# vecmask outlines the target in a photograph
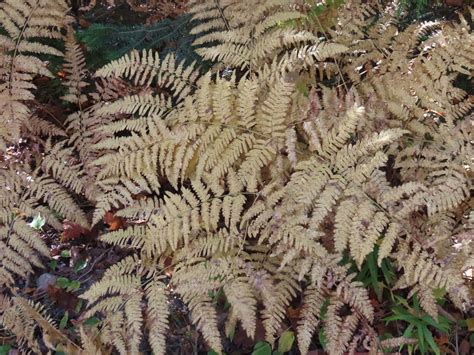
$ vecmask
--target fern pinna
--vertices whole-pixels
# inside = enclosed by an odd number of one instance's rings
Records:
[[[435,319],[440,315],[435,292],[441,288],[460,311],[469,308],[471,294],[462,273],[473,266],[470,248],[469,195],[472,181],[470,131],[472,99],[456,82],[472,72],[470,22],[463,17],[449,26],[441,22],[414,24],[403,30],[397,21],[396,7],[353,0],[339,8],[337,21],[315,24],[310,5],[291,0],[233,1],[190,0],[196,51],[213,66],[209,71],[168,54],[163,56],[152,50],[133,51],[96,71],[97,90],[88,89],[83,56],[70,31],[66,38],[67,101],[78,110],[69,116],[63,136],[47,140],[48,151],[37,169],[22,177],[7,169],[1,177],[11,188],[1,194],[4,258],[0,275],[9,288],[18,277],[33,271],[47,251],[27,229],[26,219],[39,211],[48,216],[48,204],[66,216],[83,216],[73,203],[59,204],[57,196],[80,195],[95,207],[91,222],[84,218],[77,222],[98,224],[111,209],[129,221],[129,227],[100,235],[100,241],[129,250],[131,254],[108,269],[101,280],[90,286],[82,295],[88,306],[85,317],[101,316],[100,331],[79,326],[77,335],[85,352],[141,353],[146,347],[156,354],[166,353],[172,299],[178,297],[188,307],[192,320],[211,349],[223,354],[225,341],[239,326],[251,340],[262,325],[266,342],[274,345],[288,319],[288,309],[296,305],[301,309],[294,329],[300,353],[309,353],[318,334],[329,354],[340,354],[364,347],[376,354],[414,341],[406,338],[380,339],[372,293],[357,276],[371,259],[374,266],[394,265],[397,279],[392,291],[407,288],[407,297],[417,297],[425,313]],[[77,344],[60,338],[51,322],[43,323],[44,311],[9,293],[1,298],[0,321],[13,335],[19,332],[6,308],[13,304],[24,312],[34,313],[43,334],[56,334],[53,341],[76,351]],[[25,348],[36,349],[27,332],[16,335]],[[223,318],[217,298],[223,297],[229,306]],[[43,186],[52,186],[50,194],[44,192]]]

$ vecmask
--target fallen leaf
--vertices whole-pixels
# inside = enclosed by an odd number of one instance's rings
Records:
[[[438,345],[447,344],[449,341],[449,339],[447,335],[443,334],[438,337],[436,337],[436,341]]]
[[[110,231],[114,231],[119,229],[125,227],[125,221],[123,218],[116,216],[111,212],[107,212],[104,217],[104,222],[109,225],[109,229]]]
[[[79,25],[83,28],[85,29],[86,28],[90,27],[91,23],[85,19],[81,16],[80,18],[79,16]]]
[[[69,311],[74,312],[76,307],[79,300],[77,296],[72,293],[65,290],[61,288],[56,287],[52,285],[48,285],[47,290],[48,297],[54,302],[61,308]]]
[[[98,229],[97,225],[91,230],[85,228],[80,225],[75,223],[68,220],[63,220],[63,232],[61,236],[61,242],[66,242],[73,241],[80,238],[84,238],[87,241],[91,241],[97,237],[98,233]]]
[[[290,307],[287,310],[287,314],[288,318],[293,319],[291,318],[298,319],[300,318],[301,307],[294,308]]]
[[[68,220],[64,220],[63,223],[63,232],[61,238],[61,242],[65,242],[77,239],[83,235],[87,235],[91,232],[89,230],[85,228],[80,225],[75,223]]]

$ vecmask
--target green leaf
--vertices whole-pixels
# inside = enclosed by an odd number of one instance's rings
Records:
[[[70,280],[68,278],[62,277],[58,277],[56,280],[56,285],[61,288],[67,288],[70,284]]]
[[[52,271],[55,271],[58,265],[58,261],[53,259],[54,260],[51,260],[48,264],[48,265]]]
[[[66,326],[69,319],[69,316],[68,311],[66,311],[63,316],[61,320],[59,325],[59,329],[64,329]]]
[[[377,300],[378,299],[380,303],[382,300],[382,289],[378,280],[378,270],[377,263],[374,252],[373,252],[369,254],[367,261],[368,266],[370,274],[370,278],[372,286],[377,296]]]
[[[392,321],[399,320],[403,320],[410,323],[416,321],[416,319],[414,316],[406,314],[398,314],[390,316],[384,318],[385,321]]]
[[[404,333],[403,332],[403,337],[410,338],[411,338],[413,331],[413,330],[415,326],[414,324],[410,324],[406,329]]]
[[[414,308],[418,314],[419,312],[420,314],[421,310],[420,305],[417,294],[415,293],[413,296],[413,302]]]
[[[85,320],[83,324],[88,327],[92,327],[100,323],[100,319],[96,317],[91,317],[86,320]]]
[[[88,263],[87,259],[81,259],[83,260],[79,260],[77,264],[74,267],[74,272],[78,273],[79,272],[87,267]]]
[[[10,346],[12,345],[6,344],[5,345],[1,345],[0,348],[0,355],[8,355],[12,347]]]
[[[70,258],[71,256],[70,250],[66,249],[64,250],[62,250],[60,254],[61,257],[66,258]]]
[[[69,286],[67,288],[68,291],[74,291],[79,289],[81,285],[80,281],[76,280],[72,280],[69,284]]]
[[[424,338],[425,338],[427,342],[430,346],[433,351],[434,351],[436,355],[440,355],[440,350],[433,337],[431,332],[427,327],[423,327]]]
[[[209,351],[208,351],[207,355],[218,355],[218,353],[213,350]]]
[[[430,316],[426,315],[421,318],[423,322],[434,327],[444,333],[448,333],[449,331],[449,323],[445,321],[443,321],[443,317],[439,315],[438,322],[437,322]]]
[[[393,270],[393,267],[390,261],[386,259],[385,258],[382,262],[381,268],[382,270],[383,276],[388,287],[389,286],[393,283],[393,282],[395,278],[395,274]]]
[[[404,306],[405,306],[405,308],[409,309],[411,308],[407,300],[404,298],[397,295],[395,295],[395,297],[398,302],[398,304],[400,304]]]
[[[269,344],[266,342],[260,341],[255,344],[254,349],[252,353],[252,355],[272,355],[272,350],[270,344]]]
[[[79,300],[76,305],[75,310],[76,313],[80,313],[80,311],[83,305],[83,299],[79,299]]]
[[[426,353],[425,339],[423,330],[428,328],[422,326],[418,326],[417,329],[418,338],[418,342],[419,348],[422,354]]]
[[[283,353],[288,352],[291,350],[295,339],[295,336],[293,331],[286,331],[281,334],[279,341],[278,347],[278,351]]]
[[[46,222],[46,219],[39,214],[37,216],[33,218],[32,222],[29,223],[29,226],[34,229],[37,230],[42,230]]]

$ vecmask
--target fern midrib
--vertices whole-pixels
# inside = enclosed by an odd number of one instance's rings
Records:
[[[37,9],[40,6],[39,1],[37,1],[35,7],[31,9],[30,13],[25,21],[20,33],[17,39],[15,46],[14,52],[11,59],[10,63],[10,67],[11,69],[9,73],[9,91],[10,97],[12,94],[13,86],[13,81],[14,63],[19,49],[19,45],[23,38],[24,33],[34,13]]]
[[[220,5],[219,0],[214,0],[214,3],[219,12],[220,15],[228,31],[231,31],[231,28],[227,19],[224,14],[223,10]]]

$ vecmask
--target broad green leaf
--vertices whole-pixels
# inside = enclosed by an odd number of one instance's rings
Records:
[[[58,277],[56,280],[56,285],[61,288],[67,288],[70,284],[70,280],[68,278],[62,277]]]
[[[293,345],[295,338],[294,332],[290,331],[286,331],[281,334],[279,341],[278,347],[278,351],[284,353],[290,351]]]
[[[255,344],[254,349],[252,353],[252,355],[272,355],[272,350],[270,344],[269,344],[266,342],[260,341]]]
[[[100,319],[96,317],[91,317],[86,320],[85,320],[83,324],[88,327],[92,327],[100,323]]]
[[[81,285],[80,281],[76,280],[72,280],[69,284],[70,285],[66,288],[70,291],[73,291],[79,289]]]

